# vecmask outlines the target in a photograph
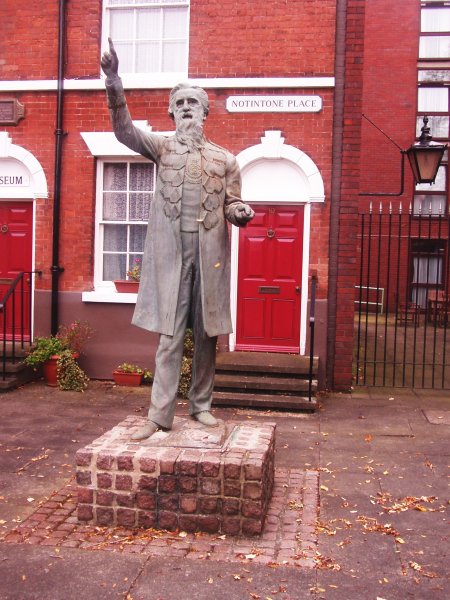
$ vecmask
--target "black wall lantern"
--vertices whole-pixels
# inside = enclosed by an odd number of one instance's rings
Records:
[[[361,196],[401,196],[404,192],[404,157],[407,156],[413,173],[414,179],[416,184],[427,183],[431,184],[435,181],[444,153],[447,148],[447,144],[440,144],[432,141],[432,138],[428,124],[429,119],[426,115],[423,119],[423,124],[419,141],[411,145],[408,150],[404,150],[382,130],[373,123],[364,113],[362,116],[391,141],[400,150],[401,156],[401,180],[400,191],[397,193],[362,192],[358,194]]]
[[[426,115],[423,119],[424,124],[421,130],[421,134],[418,142],[412,145],[406,152],[414,177],[416,184],[423,183],[434,183],[440,165],[447,145],[437,143],[432,141],[432,137],[428,125],[428,118]]]

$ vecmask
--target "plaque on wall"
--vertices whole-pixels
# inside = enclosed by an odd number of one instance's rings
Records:
[[[17,99],[13,98],[0,98],[0,125],[17,125],[20,120],[24,118],[25,108]]]

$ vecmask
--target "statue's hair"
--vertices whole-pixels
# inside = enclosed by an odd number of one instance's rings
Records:
[[[209,113],[209,101],[208,96],[204,89],[198,86],[187,83],[178,83],[171,91],[169,97],[169,107],[168,111],[171,118],[174,119],[173,104],[175,95],[178,91],[186,89],[193,89],[198,96],[204,111],[205,119]]]

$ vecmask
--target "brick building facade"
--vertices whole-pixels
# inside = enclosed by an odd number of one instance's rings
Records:
[[[364,112],[406,148],[414,139],[417,108],[417,63],[420,26],[420,2],[376,0],[275,0],[269,3],[200,0],[148,1],[79,0],[74,2],[3,1],[0,12],[6,31],[0,42],[0,100],[18,102],[24,109],[24,118],[0,125],[0,176],[15,177],[0,189],[0,215],[11,223],[22,220],[20,262],[12,240],[0,266],[2,278],[21,270],[43,271],[34,281],[33,334],[47,334],[55,321],[88,320],[97,329],[83,362],[91,377],[108,378],[113,367],[124,360],[152,367],[158,337],[130,326],[135,295],[116,293],[112,280],[123,278],[142,253],[146,219],[153,189],[154,169],[114,140],[109,120],[99,60],[109,34],[114,38],[121,63],[120,69],[132,118],[157,133],[174,130],[167,112],[168,90],[179,81],[188,79],[206,88],[211,102],[206,137],[234,152],[242,169],[244,198],[256,207],[263,231],[294,226],[282,239],[297,240],[280,258],[290,268],[274,274],[245,272],[255,255],[246,254],[252,235],[260,241],[267,236],[250,228],[248,237],[234,229],[231,233],[232,271],[232,310],[236,333],[220,342],[222,350],[275,351],[305,353],[308,349],[309,274],[318,273],[316,353],[320,356],[320,386],[347,390],[352,380],[353,322],[358,210],[364,203],[360,190],[397,187],[396,151],[387,144],[385,156],[380,156],[376,131],[360,117]],[[244,277],[259,278],[261,286],[277,287],[276,278],[289,280],[298,298],[280,295],[283,305],[255,296],[247,304],[241,293]],[[413,199],[412,179],[407,177],[405,197]],[[393,165],[380,182],[380,163]],[[259,326],[268,319],[275,334]],[[264,264],[268,257],[261,253],[256,260]],[[58,109],[63,131],[58,130]]]

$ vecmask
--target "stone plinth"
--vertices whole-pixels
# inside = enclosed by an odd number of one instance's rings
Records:
[[[273,487],[275,427],[274,423],[222,422],[215,428],[206,428],[191,419],[176,418],[171,432],[158,432],[149,439],[138,443],[131,441],[131,434],[145,422],[145,418],[131,416],[77,453],[78,520],[104,526],[123,526],[129,528],[150,528],[191,532],[201,531],[234,535],[256,535],[261,533]]]

